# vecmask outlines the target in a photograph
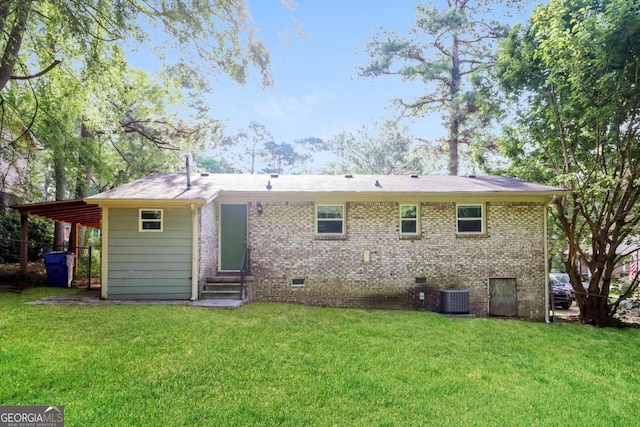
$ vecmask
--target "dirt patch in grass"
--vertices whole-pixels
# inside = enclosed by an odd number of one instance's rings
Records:
[[[20,264],[0,264],[0,291],[19,292],[27,288],[33,287],[46,286],[47,282],[46,268],[43,261],[29,262],[26,275],[20,275]]]

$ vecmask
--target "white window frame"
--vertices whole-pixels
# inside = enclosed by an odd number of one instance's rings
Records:
[[[139,221],[139,232],[163,232],[163,228],[164,214],[163,209],[139,209],[139,213],[138,217]],[[159,212],[159,218],[143,218],[143,212]],[[151,223],[159,223],[160,226],[159,229],[148,229],[144,228],[144,224],[149,224]]]
[[[345,235],[345,231],[346,225],[345,218],[346,214],[345,213],[346,209],[344,204],[315,204],[315,234],[322,236],[341,236]],[[342,224],[342,232],[338,233],[319,232],[318,223],[323,220],[332,221],[336,221],[340,220]],[[322,219],[318,218],[318,210],[322,207],[340,207],[342,211],[342,218],[332,218]]]
[[[485,203],[465,203],[463,204],[456,204],[456,228],[457,234],[464,235],[480,235],[485,233]],[[480,207],[480,218],[459,218],[459,207]],[[460,221],[477,221],[480,220],[480,231],[460,231]]]
[[[416,203],[404,203],[399,205],[399,209],[398,213],[399,217],[399,231],[400,235],[407,236],[416,236],[420,234],[420,205]],[[416,218],[402,218],[402,208],[407,206],[416,208]],[[410,221],[414,221],[416,225],[416,232],[403,232],[403,222],[408,222]]]

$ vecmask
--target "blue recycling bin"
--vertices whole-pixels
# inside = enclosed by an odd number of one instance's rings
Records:
[[[49,286],[60,287],[70,287],[73,277],[73,269],[75,258],[75,256],[72,252],[59,251],[42,254],[44,259],[47,272],[47,283]]]

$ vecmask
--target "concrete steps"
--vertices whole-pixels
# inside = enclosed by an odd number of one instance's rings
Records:
[[[242,300],[240,276],[215,276],[217,277],[207,278],[200,295],[200,299],[229,299]],[[253,280],[253,276],[247,276],[245,279],[245,283]]]

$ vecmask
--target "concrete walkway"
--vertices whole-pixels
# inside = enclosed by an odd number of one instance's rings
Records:
[[[94,306],[109,305],[177,305],[203,307],[224,308],[237,308],[244,304],[246,301],[230,299],[207,299],[192,301],[186,300],[109,300],[100,299],[100,290],[80,290],[80,292],[42,298],[37,300],[27,302],[27,304],[40,305],[90,305]]]

